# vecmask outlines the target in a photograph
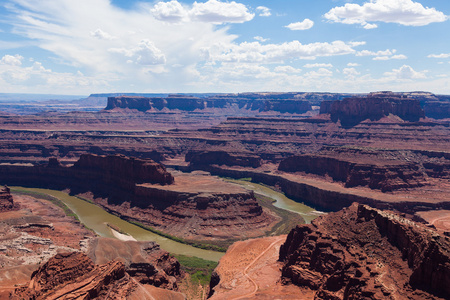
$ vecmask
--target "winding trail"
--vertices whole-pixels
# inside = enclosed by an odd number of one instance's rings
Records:
[[[283,237],[279,238],[273,242],[262,252],[251,262],[249,264],[244,270],[243,273],[246,278],[252,283],[254,287],[253,291],[249,293],[232,299],[236,300],[241,299],[248,298],[256,295],[257,290],[258,292],[259,287],[257,283],[248,275],[248,272],[249,268],[263,256],[273,247],[278,243],[284,240],[285,238]]]

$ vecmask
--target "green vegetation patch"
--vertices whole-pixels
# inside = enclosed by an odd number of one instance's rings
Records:
[[[217,262],[205,260],[197,257],[188,256],[184,255],[172,254],[180,263],[182,270],[190,275],[191,281],[196,284],[199,284],[203,286],[208,285],[211,279],[211,275],[213,271],[217,266],[218,264]]]

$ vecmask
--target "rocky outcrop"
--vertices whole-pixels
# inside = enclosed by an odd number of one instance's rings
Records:
[[[310,102],[302,99],[296,98],[294,94],[259,94],[258,93],[243,95],[215,95],[202,98],[184,95],[169,95],[165,98],[159,97],[121,96],[115,97],[108,97],[108,102],[105,111],[117,109],[131,109],[141,111],[159,111],[164,109],[173,110],[189,111],[209,109],[225,109],[234,108],[262,112],[268,112],[291,113],[302,114],[312,109]]]
[[[381,299],[392,298],[425,299],[447,299],[450,295],[450,239],[421,224],[415,223],[396,214],[382,211],[363,205],[354,204],[347,209],[317,219],[309,225],[301,225],[293,229],[280,249],[280,260],[284,262],[282,277],[285,282],[291,282],[299,286],[307,287],[315,291],[315,299]]]
[[[421,106],[419,100],[407,98],[400,94],[396,94],[389,92],[382,92],[380,93],[372,93],[365,97],[355,97],[343,99],[342,101],[334,101],[329,107],[329,103],[325,103],[322,112],[329,112],[333,122],[340,120],[342,126],[353,126],[367,119],[369,119],[373,121],[378,120],[390,114],[395,115],[406,121],[414,122],[426,116]]]
[[[80,159],[74,164],[73,169],[76,171],[87,171],[95,177],[102,177],[105,182],[114,182],[126,180],[135,183],[157,183],[162,185],[171,184],[175,181],[173,177],[169,172],[167,172],[164,166],[149,159],[141,159],[123,156],[124,155],[102,156],[88,154],[80,155]]]
[[[193,150],[186,153],[185,160],[193,166],[210,165],[214,164],[218,165],[237,166],[249,167],[256,168],[261,166],[261,158],[258,156],[251,153],[231,153],[223,151],[197,151]]]
[[[14,203],[13,198],[10,192],[10,189],[6,186],[2,187],[4,188],[0,188],[0,212],[9,211],[18,209],[18,205]]]
[[[154,242],[128,241],[123,241],[107,238],[97,238],[92,240],[89,246],[89,255],[96,264],[105,264],[110,261],[119,260],[123,262],[125,266],[125,271],[136,281],[142,284],[148,284],[157,287],[170,290],[177,290],[177,279],[183,278],[184,274],[180,269],[180,263],[166,251],[162,250],[158,244]]]
[[[426,116],[431,118],[438,119],[445,119],[450,118],[450,101],[448,100],[446,101],[428,101],[424,103],[424,107],[423,108]]]
[[[11,298],[14,299],[78,299],[103,299],[108,295],[113,295],[118,299],[125,299],[131,292],[135,285],[130,279],[129,275],[125,271],[124,263],[117,261],[112,261],[104,265],[96,265],[84,254],[80,252],[67,253],[59,254],[55,256],[33,273],[31,280],[27,287],[20,288],[16,289]]]
[[[425,162],[423,165],[425,169],[428,176],[436,178],[450,179],[450,162],[446,161],[442,161],[444,162]]]
[[[419,170],[419,166],[415,164],[391,160],[378,161],[376,160],[359,162],[358,158],[348,159],[323,155],[308,155],[304,155],[292,156],[280,162],[278,170],[288,172],[302,172],[324,176],[327,175],[337,181],[344,182],[346,187],[367,186],[372,189],[379,189],[384,192],[407,188],[412,188],[426,185],[426,180],[423,173]]]

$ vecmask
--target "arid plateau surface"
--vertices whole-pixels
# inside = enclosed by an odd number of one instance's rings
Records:
[[[5,112],[0,113],[0,185],[6,185],[0,192],[0,299],[268,299],[450,299],[450,96],[419,92],[398,93],[377,92],[368,94],[294,93],[268,93],[169,95],[94,95],[70,104],[77,110],[59,109],[60,102],[52,102],[51,111],[43,111],[43,102],[36,106],[4,105]],[[150,240],[138,241],[123,227],[107,223],[108,238],[94,228],[89,229],[62,200],[39,191],[45,190],[64,192],[137,226],[177,243],[224,253],[214,271],[215,264],[196,257],[180,256]],[[272,202],[281,199],[262,189],[272,191],[307,209]]]

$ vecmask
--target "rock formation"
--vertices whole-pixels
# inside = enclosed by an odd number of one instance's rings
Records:
[[[227,109],[231,108],[262,112],[273,112],[302,114],[312,109],[310,102],[299,98],[295,98],[296,94],[273,94],[269,93],[265,94],[251,93],[253,94],[235,95],[216,95],[202,98],[184,95],[170,95],[164,98],[160,97],[150,97],[128,96],[108,97],[108,102],[105,111],[117,109],[127,109],[136,110],[144,112],[149,111],[159,111],[164,109],[173,110],[189,111],[211,109]]]
[[[80,159],[74,164],[73,169],[83,171],[85,170],[97,177],[102,177],[104,181],[109,182],[127,181],[135,183],[155,183],[163,185],[174,183],[174,177],[168,172],[166,170],[164,166],[149,159],[146,160],[128,157],[122,155],[108,156],[101,156],[85,154],[80,156]]]
[[[429,101],[424,104],[424,111],[426,116],[431,118],[438,119],[445,119],[450,118],[450,102],[446,101]]]
[[[436,231],[418,223],[411,221],[393,213],[377,210],[364,205],[353,204],[352,206],[339,212],[315,219],[311,225],[301,225],[293,229],[280,249],[280,260],[284,262],[282,277],[285,282],[291,282],[296,285],[309,288],[315,291],[315,299],[384,299],[388,298],[407,299],[447,299],[450,295],[450,240]]]
[[[337,122],[339,119],[343,126],[353,126],[367,119],[373,120],[378,120],[390,114],[395,115],[406,121],[417,121],[421,118],[425,118],[425,114],[423,110],[420,106],[419,100],[407,98],[400,94],[396,94],[389,92],[383,92],[379,93],[372,93],[365,97],[358,97],[346,98],[341,101],[334,101],[331,105],[327,102],[323,104],[324,106],[321,110],[322,113],[330,113],[332,122]]]
[[[236,154],[224,151],[197,151],[193,150],[186,153],[185,160],[190,163],[193,167],[197,166],[206,165],[210,165],[214,164],[218,165],[237,166],[249,167],[256,168],[261,166],[261,158],[258,156],[251,153],[238,153]]]
[[[411,188],[423,186],[427,183],[423,173],[419,170],[419,166],[412,163],[402,162],[394,160],[365,160],[362,158],[344,158],[322,155],[306,155],[293,156],[281,161],[278,168],[280,171],[291,172],[304,172],[323,176],[328,175],[338,181],[344,182],[346,187],[363,186],[367,186],[372,189],[379,189],[384,192],[405,188]]]
[[[6,186],[4,186],[4,187],[0,189],[0,212],[2,212],[17,209],[18,207],[18,205],[14,203],[12,195],[10,193],[10,189]]]
[[[108,295],[112,294],[118,299],[125,299],[137,285],[130,280],[129,276],[125,271],[124,264],[118,261],[112,261],[104,265],[96,265],[84,254],[80,252],[58,254],[33,273],[31,280],[27,287],[20,288],[16,289],[11,298],[14,299],[87,299],[103,299]]]

